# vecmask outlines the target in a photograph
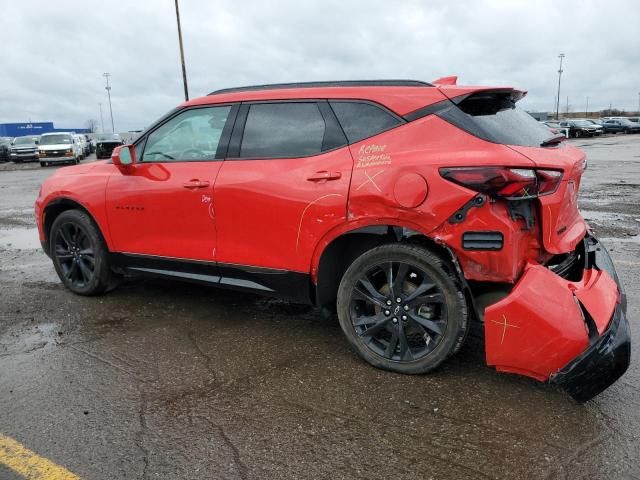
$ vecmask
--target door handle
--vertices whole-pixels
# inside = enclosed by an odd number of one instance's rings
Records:
[[[313,174],[307,178],[308,181],[317,182],[341,179],[341,172],[318,171]]]
[[[193,189],[204,188],[209,186],[209,181],[202,181],[197,179],[193,179],[189,181],[184,183],[182,187],[189,189]]]

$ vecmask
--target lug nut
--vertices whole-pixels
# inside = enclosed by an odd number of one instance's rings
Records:
[[[402,299],[399,297],[397,297],[396,300],[397,303],[401,303]]]
[[[387,305],[391,305],[392,303],[392,301],[391,300],[387,300],[386,303]]]
[[[407,320],[407,316],[406,315],[402,315],[402,317],[401,317],[403,321],[406,321]]]
[[[390,314],[390,311],[389,310],[385,310],[384,314],[387,316],[391,315]]]
[[[394,317],[392,320],[392,321],[394,324],[398,322],[398,319]]]
[[[404,305],[404,307],[403,307],[405,311],[408,311],[409,310],[409,306],[408,305]]]

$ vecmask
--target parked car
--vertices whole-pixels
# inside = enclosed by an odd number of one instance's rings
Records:
[[[635,123],[640,123],[640,117],[628,117],[628,120]]]
[[[84,135],[85,138],[88,146],[88,154],[94,153],[95,151],[95,143],[93,139],[88,135]]]
[[[632,122],[625,118],[616,119],[606,120],[603,124],[603,128],[605,128],[605,131],[609,131],[615,133],[621,132],[627,134],[636,133],[640,133],[640,123]]]
[[[226,89],[186,102],[148,128],[133,144],[115,148],[110,161],[63,169],[43,182],[35,207],[40,239],[64,286],[80,295],[97,295],[115,287],[124,275],[154,275],[286,298],[336,310],[342,330],[354,350],[371,365],[398,373],[429,373],[459,350],[473,321],[484,329],[486,362],[502,372],[516,373],[560,385],[579,401],[587,401],[625,373],[631,356],[625,294],[606,249],[593,235],[578,210],[578,186],[587,162],[584,153],[571,145],[557,146],[564,137],[556,136],[515,105],[526,93],[512,88],[456,87],[449,77],[443,84],[408,81],[325,82]]]
[[[38,150],[39,136],[24,136],[20,137],[17,137],[13,140],[10,153],[11,160],[15,163],[19,163],[28,160],[38,160],[39,158]]]
[[[114,148],[123,144],[121,137],[117,134],[100,134],[95,137],[96,147],[96,158],[98,159],[109,158]]]
[[[84,159],[86,157],[86,153],[84,153],[88,151],[88,148],[86,140],[84,136],[80,134],[74,134],[74,138],[76,142],[78,153],[80,160]]]
[[[545,121],[543,122],[542,122],[546,127],[554,133],[563,135],[568,138],[568,128],[564,127],[562,127],[558,121]]]
[[[599,136],[600,135],[604,133],[604,129],[601,124],[596,121],[597,120],[589,119],[578,119],[587,122],[595,127],[595,135]]]
[[[6,162],[10,160],[10,152],[12,138],[8,137],[0,137],[0,162]]]
[[[596,135],[598,130],[595,125],[591,123],[584,120],[568,119],[559,122],[560,126],[568,129],[568,137],[590,137]]]
[[[59,132],[57,133],[49,133],[41,135],[38,150],[39,157],[41,166],[48,166],[57,163],[69,163],[76,164],[80,163],[80,152],[79,145],[74,134],[67,132]]]

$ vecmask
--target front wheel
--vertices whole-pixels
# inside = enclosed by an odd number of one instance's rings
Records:
[[[348,340],[361,357],[375,367],[406,374],[417,374],[432,371],[459,349],[464,340],[467,327],[467,311],[464,296],[442,259],[425,249],[409,245],[391,244],[374,248],[357,258],[344,274],[338,290],[337,307],[340,324]]]
[[[108,250],[100,232],[90,217],[84,212],[77,210],[67,210],[60,214],[55,220],[52,226],[49,237],[51,255],[56,272],[65,286],[74,293],[82,295],[95,295],[105,292],[113,283],[113,275],[110,269],[108,254]]]

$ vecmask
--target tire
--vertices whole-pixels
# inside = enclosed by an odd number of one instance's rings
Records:
[[[360,256],[349,266],[340,283],[337,298],[337,309],[340,325],[350,344],[363,359],[375,367],[404,374],[420,374],[432,371],[448,358],[459,350],[466,336],[467,324],[467,308],[463,293],[456,283],[455,277],[446,270],[447,263],[440,257],[420,247],[402,244],[388,244],[371,249]]]
[[[88,214],[79,210],[67,210],[60,214],[55,220],[51,228],[49,236],[49,246],[55,270],[65,287],[77,294],[88,296],[100,294],[111,288],[114,284],[115,277],[110,268],[109,253],[103,238],[98,228]]]
[[[46,162],[42,161],[39,162],[41,167],[45,167],[46,166]]]

